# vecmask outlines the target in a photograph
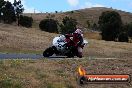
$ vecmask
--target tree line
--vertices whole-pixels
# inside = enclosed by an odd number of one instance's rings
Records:
[[[98,25],[99,23],[99,28],[101,31],[102,39],[108,41],[117,41],[117,40],[121,42],[127,42],[130,40],[128,39],[132,37],[132,22],[130,23],[123,24],[121,17],[119,13],[115,11],[106,11],[104,12],[103,12],[99,18]]]
[[[64,17],[61,23],[60,23],[56,20],[50,18],[44,19],[41,21],[40,20],[39,28],[43,31],[54,33],[59,33],[64,34],[74,32],[76,30],[77,20],[70,17],[66,17],[68,16]]]
[[[123,24],[121,17],[119,13],[115,11],[107,11],[103,12],[99,18],[98,25],[98,26],[95,24],[93,24],[93,28],[96,30],[100,30],[101,32],[102,39],[108,41],[113,41],[128,42],[130,37],[131,39],[132,37],[132,22],[130,23]],[[53,32],[59,33],[63,34],[75,31],[77,23],[77,20],[70,17],[64,17],[60,25],[58,22],[59,21],[49,18],[45,19],[40,22],[39,26],[42,31]],[[90,24],[88,20],[87,22],[89,24]]]

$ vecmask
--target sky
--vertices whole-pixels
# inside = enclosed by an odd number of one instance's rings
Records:
[[[53,12],[58,11],[58,12],[62,11],[62,12],[74,10],[87,8],[96,7],[106,7],[120,10],[128,12],[131,12],[132,14],[132,0],[21,0],[23,5],[24,5],[25,11],[23,12],[28,13],[34,13],[34,10],[36,14],[37,13],[43,12],[41,13],[49,12]],[[12,2],[15,0],[7,0]]]

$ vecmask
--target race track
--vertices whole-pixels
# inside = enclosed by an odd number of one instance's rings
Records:
[[[17,53],[18,54],[11,53],[13,54],[9,53],[10,54],[6,53],[0,53],[0,59],[43,59],[44,58],[42,54],[19,54]],[[53,55],[53,56],[47,58],[52,59],[59,59],[62,58],[60,59],[65,58],[67,57],[63,56],[57,56]]]
[[[43,55],[41,54],[21,54],[15,53],[17,54],[11,53],[0,53],[0,57],[1,61],[3,59],[35,59],[33,60],[48,58],[46,59],[51,59],[55,60],[56,58],[56,60],[69,59],[86,59],[86,57],[82,58],[74,57],[76,58],[68,58],[65,56],[58,56],[54,55],[50,57],[43,57]],[[88,56],[87,59],[101,59],[99,60],[104,59],[104,60],[111,59],[119,59],[117,58],[110,58],[106,57],[108,58],[105,57],[99,58],[91,56]]]
[[[43,55],[39,54],[4,54],[0,53],[0,59],[39,59],[43,58]]]

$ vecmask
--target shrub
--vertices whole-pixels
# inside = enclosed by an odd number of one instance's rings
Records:
[[[91,25],[89,20],[86,21],[87,27],[88,28],[90,29]]]
[[[55,11],[55,13],[58,13],[58,11]]]
[[[132,22],[130,23],[126,23],[128,24],[123,25],[122,30],[123,28],[122,32],[126,32],[130,38],[131,36],[132,38]]]
[[[114,41],[118,36],[121,30],[122,24],[121,16],[116,12],[114,11],[105,11],[107,12],[103,12],[101,16],[99,18],[99,22],[98,20],[100,30],[102,31],[101,36],[102,34],[102,39],[105,40],[110,41]]]
[[[128,24],[128,33],[129,37],[132,37],[132,22]]]
[[[74,13],[74,11],[71,11],[71,13]]]
[[[74,32],[76,29],[77,22],[76,19],[74,19],[70,17],[67,17],[63,18],[63,19],[62,23],[64,23],[60,25],[60,30],[61,34],[69,33],[70,32]]]
[[[95,22],[92,26],[92,30],[97,31],[98,29],[98,27],[96,23]]]
[[[58,31],[58,22],[56,20],[52,19],[45,19],[41,21],[39,25],[39,28],[43,31],[54,33],[57,33]]]
[[[123,32],[124,33],[120,33],[118,37],[118,41],[121,42],[128,42],[129,40],[127,33]]]
[[[21,15],[18,22],[19,22],[20,25],[28,28],[31,27],[32,27],[33,19],[32,17],[24,16]]]

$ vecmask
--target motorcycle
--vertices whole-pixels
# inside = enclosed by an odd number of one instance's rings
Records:
[[[72,39],[74,38],[71,37],[68,41],[70,42],[65,41],[66,39],[67,38],[63,35],[56,37],[53,39],[52,46],[48,48],[43,52],[43,56],[45,57],[49,57],[53,55],[54,54],[57,56],[67,56],[69,58],[76,56],[78,56],[78,54],[77,50],[78,52],[77,48],[74,43]],[[83,42],[82,47],[83,47],[88,44],[88,41],[87,40],[83,40]]]

